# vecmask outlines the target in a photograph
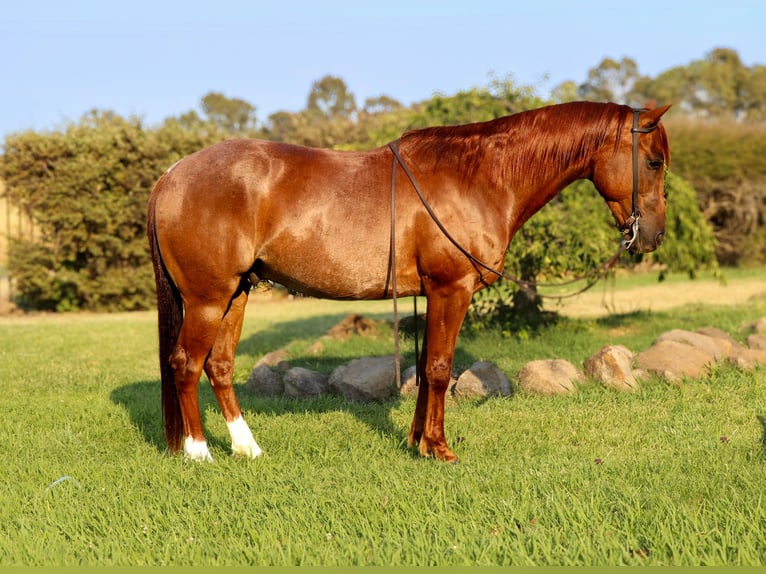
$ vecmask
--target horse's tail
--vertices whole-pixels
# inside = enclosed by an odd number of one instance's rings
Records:
[[[183,423],[180,405],[174,379],[174,372],[170,363],[170,357],[176,344],[180,332],[183,319],[183,306],[180,294],[169,275],[162,259],[157,239],[155,206],[157,193],[164,176],[156,184],[149,200],[147,218],[147,231],[155,277],[157,296],[159,340],[159,355],[161,379],[162,410],[168,451],[173,454],[181,449],[183,437]]]

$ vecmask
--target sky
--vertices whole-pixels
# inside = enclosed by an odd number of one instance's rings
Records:
[[[5,0],[0,11],[0,144],[9,133],[31,129],[38,131],[59,130],[94,108],[110,110],[124,116],[139,116],[150,126],[199,107],[200,98],[212,90],[253,103],[259,122],[275,112],[303,110],[313,82],[328,74],[342,77],[360,105],[369,97],[387,95],[407,105],[430,98],[434,93],[450,94],[489,83],[492,76],[535,87],[542,97],[562,81],[585,82],[589,70],[606,58],[636,60],[641,74],[653,77],[669,69],[702,59],[716,46],[735,49],[745,65],[766,64],[766,6],[764,0],[644,0],[635,3],[612,0],[285,0],[274,1],[238,0]]]

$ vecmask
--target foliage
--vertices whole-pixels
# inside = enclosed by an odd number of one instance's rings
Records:
[[[239,132],[243,133],[250,129],[254,129],[256,124],[256,108],[248,102],[239,98],[229,98],[222,94],[217,92],[210,92],[201,99],[201,107],[211,122],[218,126],[223,130],[234,133]]]
[[[488,84],[446,95],[440,94],[407,107],[386,95],[367,99],[362,107],[342,78],[327,75],[313,83],[304,110],[296,112],[279,111],[258,125],[253,104],[212,91],[201,98],[199,111],[191,110],[149,129],[136,118],[125,119],[107,111],[94,111],[60,131],[7,135],[0,165],[0,177],[7,181],[6,197],[34,225],[34,233],[11,239],[9,267],[19,305],[29,309],[138,309],[153,305],[153,289],[144,234],[145,203],[154,180],[169,166],[183,156],[227,137],[257,137],[298,144],[339,149],[370,149],[396,139],[406,130],[428,126],[482,121],[549,103],[584,97],[595,99],[625,99],[629,104],[676,103],[667,120],[674,172],[688,180],[696,191],[703,217],[712,224],[718,244],[716,255],[720,263],[739,264],[766,262],[766,163],[763,125],[742,122],[766,117],[766,66],[744,66],[735,51],[717,47],[702,60],[670,70],[654,79],[643,77],[632,59],[604,59],[583,84],[566,81],[552,91],[550,100],[542,99],[533,87],[517,85],[510,77],[490,77]],[[602,223],[603,204],[579,215],[580,201],[571,201],[566,193],[523,229],[509,251],[508,266],[525,279],[566,276],[597,261],[612,241],[604,239],[609,226]],[[657,255],[659,262],[694,272],[694,260],[708,266],[708,239],[693,207],[685,208],[670,231],[680,237],[692,233],[683,226],[692,225],[699,238],[677,242],[669,238]],[[586,237],[565,229],[574,214],[594,223]],[[499,291],[519,305],[525,302],[521,293],[501,284]],[[687,204],[690,189],[682,186],[679,197]],[[534,321],[535,301],[526,299]],[[714,123],[708,118],[729,118]]]
[[[35,222],[35,237],[12,238],[10,245],[10,263],[21,308],[53,310],[125,310],[146,308],[153,298],[152,280],[145,229],[146,202],[151,188],[159,175],[176,160],[198,149],[210,141],[208,133],[194,133],[170,122],[158,130],[146,131],[138,119],[125,119],[108,112],[93,111],[61,132],[44,133],[26,132],[7,136],[2,168],[8,198]]]
[[[731,49],[718,47],[710,51],[704,59],[670,69],[653,78],[641,75],[635,61],[630,58],[622,58],[619,62],[605,57],[599,65],[589,71],[588,78],[577,90],[579,97],[599,101],[612,101],[638,106],[653,102],[675,104],[674,114],[682,113],[695,117],[720,118],[727,117],[739,120],[766,120],[766,66],[757,64],[749,68],[743,64],[737,52]],[[553,90],[562,93],[571,93],[571,87],[565,82]]]
[[[164,454],[156,350],[156,319],[152,313],[58,317],[40,316],[0,319],[0,347],[4,354],[5,400],[0,439],[8,450],[0,471],[0,563],[4,566],[105,566],[114,565],[275,566],[626,565],[762,565],[766,560],[763,532],[766,516],[763,500],[764,430],[759,418],[766,412],[764,371],[742,372],[729,367],[714,370],[708,378],[671,385],[650,379],[637,394],[616,393],[593,383],[580,385],[576,395],[556,398],[523,395],[447,404],[446,433],[462,462],[448,466],[415,455],[404,446],[415,403],[409,398],[371,405],[353,404],[334,397],[310,400],[270,399],[251,396],[242,388],[253,363],[267,352],[290,343],[295,366],[323,360],[329,369],[357,353],[357,345],[374,345],[374,354],[390,354],[391,340],[352,337],[331,352],[318,352],[312,342],[340,317],[352,312],[390,317],[390,303],[305,301],[260,303],[246,317],[236,371],[237,391],[264,455],[255,462],[229,456],[227,429],[208,384],[201,387],[201,405],[215,463],[192,463]],[[458,345],[461,367],[478,359],[496,363],[512,378],[526,360],[562,357],[579,364],[603,345],[620,343],[637,352],[670,327],[716,326],[743,340],[746,326],[766,311],[763,306],[682,308],[672,312],[607,317],[597,321],[570,320],[511,346],[490,329]]]
[[[629,99],[634,86],[640,77],[637,63],[633,59],[625,57],[618,62],[610,58],[604,58],[598,66],[589,70],[587,81],[578,87],[578,94],[581,99],[596,101],[609,101],[631,103]]]
[[[668,171],[666,178],[667,209],[666,220],[666,236],[661,248],[643,257],[648,260],[662,266],[661,278],[666,272],[685,272],[693,279],[699,271],[704,269],[719,270],[715,254],[716,243],[711,226],[704,218],[697,202],[695,192],[691,185],[679,176]]]
[[[533,294],[527,294],[513,281],[500,280],[491,288],[477,294],[467,321],[475,330],[498,324],[507,336],[513,334],[524,336],[531,330],[536,330],[549,323],[554,317],[543,314],[541,292],[554,297],[572,293],[587,286],[601,276],[593,275],[616,251],[622,236],[614,228],[613,216],[590,181],[580,180],[569,186],[528,221],[515,236],[506,257],[505,270],[511,276],[530,283]],[[668,172],[666,180],[666,193],[668,197],[666,220],[666,238],[661,248],[651,254],[640,256],[622,255],[623,264],[632,266],[644,259],[658,264],[662,273],[683,272],[692,277],[702,269],[716,270],[715,241],[710,227],[702,216],[692,187],[679,176]],[[565,290],[540,287],[539,283],[559,284],[582,277]]]
[[[743,124],[729,120],[701,122],[677,117],[667,123],[672,152],[671,159],[674,171],[689,181],[694,188],[705,219],[712,225],[717,242],[716,257],[722,265],[736,265],[757,264],[766,261],[766,156],[763,152],[766,147],[766,123]]]

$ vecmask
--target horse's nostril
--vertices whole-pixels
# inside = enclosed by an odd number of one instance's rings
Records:
[[[658,232],[655,237],[655,243],[656,247],[659,247],[662,243],[664,239],[664,232]]]

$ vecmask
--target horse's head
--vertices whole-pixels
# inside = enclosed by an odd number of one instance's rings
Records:
[[[661,117],[671,106],[665,106],[651,110],[634,110],[630,121],[621,124],[614,149],[608,145],[594,157],[592,176],[593,183],[607,202],[625,238],[626,249],[640,253],[649,252],[658,248],[664,238],[665,228],[665,192],[664,188],[665,170],[670,158],[666,132],[660,121]]]

